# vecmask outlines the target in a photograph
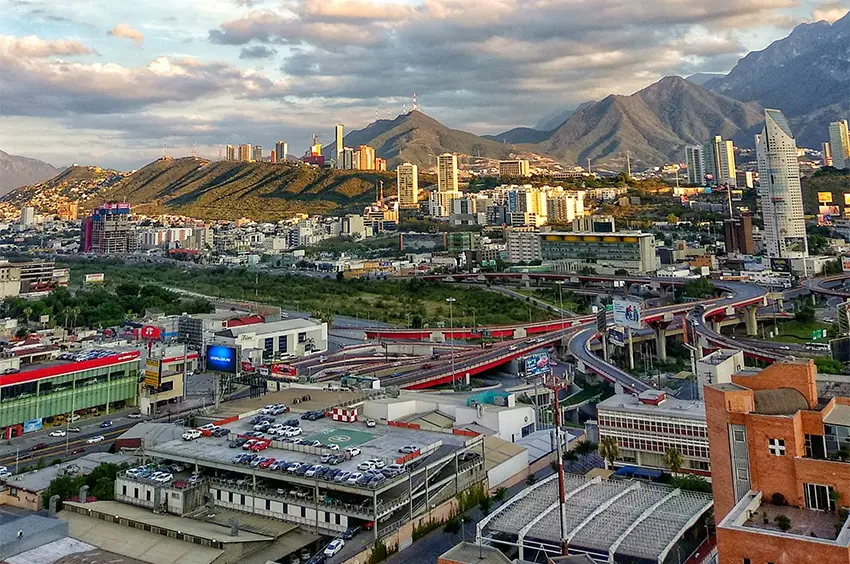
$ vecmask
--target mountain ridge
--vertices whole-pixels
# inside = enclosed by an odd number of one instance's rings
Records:
[[[0,149],[0,197],[19,187],[37,183],[47,180],[59,173],[61,169],[43,161],[30,157],[9,154]]]

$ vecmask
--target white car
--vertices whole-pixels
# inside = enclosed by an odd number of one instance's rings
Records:
[[[361,454],[361,450],[359,448],[355,447],[348,447],[344,450],[352,457],[356,456],[360,454]]]
[[[369,429],[370,428],[376,427],[376,422],[375,420],[370,418],[366,420],[366,425]]]
[[[347,478],[346,483],[350,485],[355,485],[358,479],[359,480],[363,475],[363,473],[359,472],[354,472]]]
[[[289,437],[296,437],[302,434],[303,432],[301,428],[299,427],[291,427],[285,431],[284,436]]]
[[[371,460],[367,460],[358,464],[357,469],[363,471],[370,470],[374,468],[375,467],[372,461]]]
[[[366,461],[369,462],[373,465],[373,468],[379,469],[383,469],[386,465],[384,461],[380,459],[376,458],[373,458]]]
[[[333,451],[340,451],[340,448],[338,444],[328,444],[330,445],[325,445],[325,447]]]
[[[408,445],[399,449],[399,452],[405,454],[411,454],[419,450],[418,446]]]
[[[105,436],[99,435],[87,439],[87,444],[92,444],[101,442],[105,440]]]
[[[202,432],[197,429],[190,429],[182,434],[182,439],[185,441],[189,441],[197,439],[202,436]]]
[[[0,471],[0,479],[6,479],[11,477],[12,475],[12,473],[7,471]]]
[[[165,472],[161,472],[153,475],[151,479],[159,483],[167,483],[173,479],[173,474]]]
[[[335,539],[330,542],[322,554],[326,557],[332,557],[341,551],[345,543],[343,539]]]
[[[142,418],[142,414],[138,412],[136,412],[128,415],[128,418],[133,419],[140,419]]]
[[[59,429],[51,431],[48,435],[50,437],[65,437],[67,433],[63,430]]]

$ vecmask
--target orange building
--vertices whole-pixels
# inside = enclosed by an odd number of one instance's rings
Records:
[[[818,398],[815,363],[808,360],[774,364],[760,371],[746,371],[732,375],[732,383],[706,386],[705,395],[719,557],[719,564],[850,564],[850,533],[845,506],[850,505],[850,403],[849,397]]]

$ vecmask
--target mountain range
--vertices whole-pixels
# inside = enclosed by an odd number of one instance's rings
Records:
[[[0,150],[0,196],[22,186],[38,183],[54,176],[61,170],[51,165],[36,159],[22,156],[12,155]]]

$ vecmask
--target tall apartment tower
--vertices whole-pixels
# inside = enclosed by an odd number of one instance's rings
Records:
[[[751,255],[755,254],[755,247],[753,238],[752,223],[752,218],[751,214],[745,213],[738,217],[724,220],[724,239],[727,253],[738,253],[747,255]]]
[[[688,178],[688,184],[693,185],[703,185],[705,175],[703,146],[699,145],[692,145],[685,148],[686,156],[685,162],[686,162]]]
[[[346,170],[351,170],[355,168],[355,154],[354,150],[350,147],[344,147],[341,157],[342,161],[342,168]]]
[[[419,194],[418,179],[418,169],[417,165],[409,163],[403,163],[397,167],[398,202],[400,208],[414,208],[418,207]]]
[[[781,110],[765,109],[765,125],[761,133],[755,136],[755,140],[760,182],[758,193],[763,211],[764,227],[764,242],[769,257],[790,258],[799,258],[808,256],[808,252],[796,141],[787,120]]]
[[[288,143],[284,141],[277,141],[275,148],[276,160],[277,163],[285,162],[287,158],[288,148]]]
[[[252,148],[250,144],[241,144],[238,148],[238,160],[244,162],[250,162],[252,158]]]
[[[832,155],[831,146],[830,142],[824,142],[822,144],[823,166],[827,166],[831,167],[834,166],[834,163]]]
[[[335,159],[337,169],[343,169],[343,159],[344,145],[343,141],[344,137],[344,128],[343,124],[337,124],[335,127],[335,148],[336,152]]]
[[[256,145],[253,147],[253,151],[252,160],[256,162],[260,162],[263,160],[262,147],[261,145]]]
[[[713,185],[718,186],[724,185],[737,187],[736,170],[733,141],[729,140],[723,140],[721,136],[715,136],[712,140],[704,144],[703,148],[704,158],[704,171],[713,175]]]
[[[233,161],[236,160],[236,149],[234,145],[228,144],[227,146],[226,144],[226,149],[225,154],[226,152],[225,160],[229,161]]]
[[[719,564],[819,564],[850,564],[850,534],[845,507],[850,496],[850,466],[847,462],[846,440],[850,433],[850,398],[841,395],[840,388],[819,393],[817,371],[813,361],[809,359],[789,362],[777,362],[762,370],[747,368],[731,375],[731,382],[706,385],[704,390]]]
[[[848,130],[848,120],[840,120],[829,124],[829,142],[832,155],[833,166],[838,169],[850,168],[850,133]]]
[[[373,147],[366,145],[360,145],[357,149],[359,156],[359,163],[357,167],[360,170],[375,170],[375,150]]]
[[[135,252],[139,249],[139,237],[135,230],[135,226],[130,220],[130,204],[124,203],[104,204],[94,209],[91,214],[84,222],[83,229],[82,251],[87,253],[102,254],[123,254]]]
[[[449,153],[445,153],[437,157],[438,191],[443,192],[453,192],[458,190],[458,171],[456,155]]]

